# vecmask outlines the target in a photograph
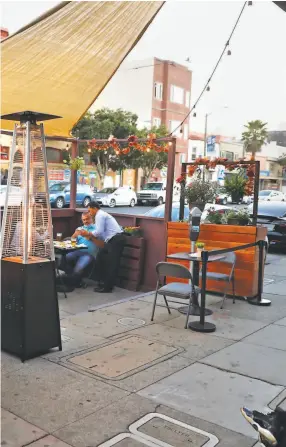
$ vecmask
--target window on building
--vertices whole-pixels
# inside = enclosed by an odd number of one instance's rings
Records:
[[[185,106],[188,108],[190,108],[190,92],[188,91],[186,91],[185,102]]]
[[[197,147],[195,146],[193,147],[192,148],[192,160],[195,160],[196,159]]]
[[[47,162],[57,163],[61,163],[63,159],[63,156],[62,151],[63,150],[54,148],[48,147],[46,149],[47,158]]]
[[[154,97],[159,100],[162,100],[163,96],[163,84],[159,82],[155,82],[154,85]]]
[[[184,89],[180,87],[173,85],[171,85],[170,94],[170,101],[174,103],[180,104],[184,104]]]
[[[180,132],[181,128],[180,124],[182,123],[180,121],[172,120],[170,120],[169,123],[169,129],[171,134],[178,126],[178,129],[172,134],[177,137],[182,138],[182,134]]]
[[[230,161],[233,161],[234,159],[234,153],[232,152],[226,151],[225,154],[224,158],[226,158]]]
[[[162,126],[161,125],[161,118],[155,117],[153,119],[153,126],[158,127]]]
[[[184,131],[183,129],[184,136],[184,140],[188,140],[188,124],[184,124]]]

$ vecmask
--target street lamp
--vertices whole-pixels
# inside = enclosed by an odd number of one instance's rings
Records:
[[[204,157],[207,157],[207,137],[208,129],[207,131],[208,125],[208,117],[215,112],[212,112],[214,111],[205,114],[205,124],[204,141]],[[228,109],[228,106],[223,106],[216,110],[227,109]]]

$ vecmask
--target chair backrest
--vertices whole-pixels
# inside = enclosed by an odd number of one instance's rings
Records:
[[[219,262],[235,265],[236,259],[236,254],[234,252],[230,252],[225,254],[225,258],[224,258]]]
[[[179,264],[173,263],[163,262],[159,262],[156,266],[156,270],[158,277],[163,276],[167,276],[186,279],[193,281],[191,273],[186,267]]]

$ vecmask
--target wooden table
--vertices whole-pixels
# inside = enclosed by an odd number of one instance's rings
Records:
[[[200,264],[202,261],[201,257],[193,256],[197,254],[195,253],[180,252],[175,254],[167,255],[168,260],[169,259],[183,260],[185,261],[187,260],[194,263],[193,276],[194,285],[199,286],[199,278]],[[200,316],[200,308],[197,294],[195,293],[192,298],[192,306],[191,310],[190,315]],[[215,262],[220,261],[225,258],[225,255],[214,255],[208,257],[208,262]],[[184,306],[178,309],[179,312],[186,315],[188,312],[188,306]],[[212,311],[209,309],[205,309],[205,315],[211,315]],[[190,267],[191,270],[191,264]]]

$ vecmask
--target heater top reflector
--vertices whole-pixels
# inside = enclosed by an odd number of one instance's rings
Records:
[[[25,111],[2,115],[1,114],[1,119],[9,120],[14,121],[26,122],[29,121],[34,124],[38,121],[40,121],[40,122],[59,118],[63,118],[60,116],[42,113],[41,112]]]

